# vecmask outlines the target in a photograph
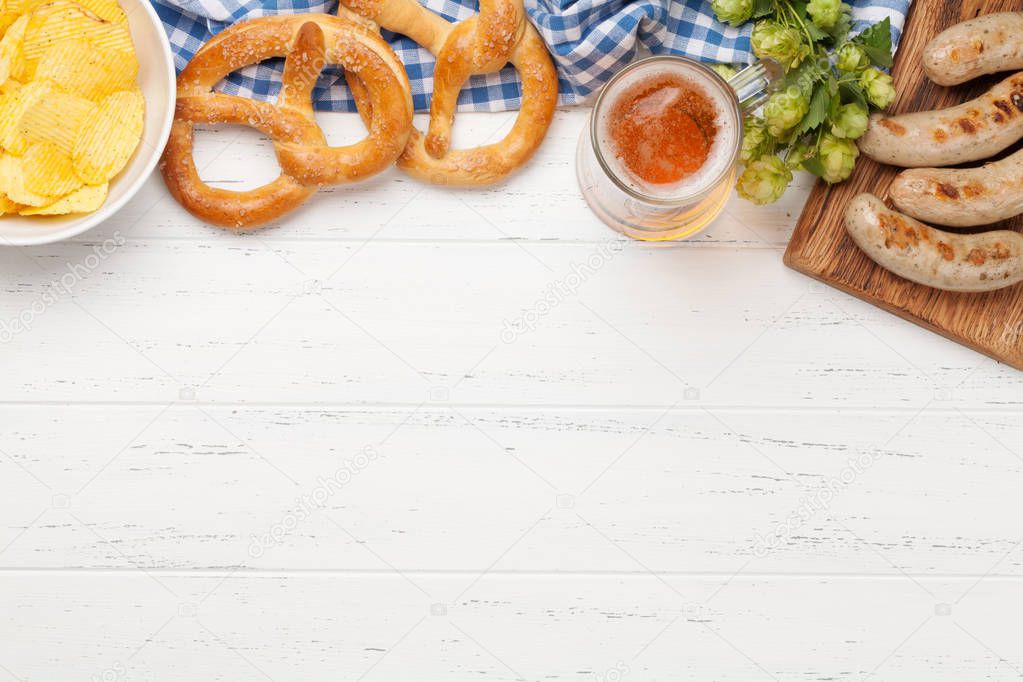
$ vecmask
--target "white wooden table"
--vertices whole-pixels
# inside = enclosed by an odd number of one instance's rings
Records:
[[[240,237],[201,226],[173,203],[156,177],[117,219],[77,240],[48,247],[0,250],[0,572],[0,679],[25,680],[754,680],[998,680],[1023,677],[1018,617],[1023,607],[1023,375],[783,268],[780,256],[810,184],[804,177],[779,205],[762,210],[739,201],[699,240],[659,246],[622,241],[589,214],[574,184],[573,149],[586,112],[561,112],[529,169],[491,192],[425,188],[394,171],[360,186],[323,192],[279,228]],[[204,134],[198,149],[204,177],[238,188],[273,176],[271,148],[252,133],[229,128]],[[461,115],[457,129],[462,142],[494,138],[510,125],[510,115]],[[353,116],[324,116],[332,140],[355,139]]]

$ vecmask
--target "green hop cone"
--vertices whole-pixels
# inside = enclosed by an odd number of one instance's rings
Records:
[[[871,67],[862,72],[859,77],[859,82],[871,104],[880,109],[886,109],[895,99],[896,93],[891,76],[875,68]]]
[[[856,159],[859,154],[859,150],[853,141],[837,137],[828,133],[824,134],[818,147],[818,158],[824,170],[821,177],[830,184],[840,182],[848,178],[854,168]]]
[[[763,112],[768,131],[774,138],[780,138],[802,121],[808,110],[810,104],[799,88],[795,86],[790,86],[783,91],[777,92],[771,95],[764,107]]]
[[[865,132],[868,125],[868,112],[866,108],[856,102],[840,106],[837,113],[832,121],[831,132],[835,137],[853,140],[858,139]]]
[[[870,60],[864,49],[860,46],[853,43],[844,43],[836,52],[836,67],[841,73],[848,74],[853,74],[861,72],[870,65]]]
[[[753,116],[747,116],[744,121],[742,138],[739,158],[742,163],[749,163],[768,153],[773,147],[775,141],[767,131],[766,122],[761,118]]]
[[[709,64],[710,68],[727,81],[728,80],[735,75],[738,71],[736,67],[730,64],[719,64]]]
[[[712,0],[711,7],[719,21],[735,26],[739,26],[747,21],[751,18],[753,10],[753,0]]]
[[[758,58],[770,58],[780,63],[787,70],[797,67],[810,53],[810,47],[802,42],[802,35],[797,29],[784,26],[773,21],[766,20],[755,23],[751,38],[752,49]]]
[[[739,196],[756,204],[762,205],[775,202],[783,195],[792,178],[792,172],[780,157],[772,155],[763,157],[747,165],[738,179],[736,188]]]
[[[814,24],[823,29],[827,29],[833,27],[838,21],[841,15],[842,9],[842,5],[841,0],[810,0],[806,7],[807,12]]]

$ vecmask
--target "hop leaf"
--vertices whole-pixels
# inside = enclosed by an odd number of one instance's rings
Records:
[[[854,168],[856,159],[859,155],[859,151],[855,143],[848,139],[843,139],[827,133],[822,136],[818,149],[817,159],[820,163],[821,177],[829,183],[840,182],[848,178]]]
[[[754,8],[753,0],[712,0],[711,7],[719,21],[735,26],[739,26],[749,20],[752,16]]]
[[[810,47],[802,42],[802,35],[797,29],[785,26],[770,20],[764,20],[756,23],[751,36],[751,43],[753,51],[758,58],[768,58],[773,59],[783,65],[787,70],[797,67],[810,53]]]
[[[875,68],[871,67],[863,71],[859,77],[859,83],[871,104],[880,109],[885,109],[895,100],[896,92],[891,76]]]
[[[836,137],[853,140],[858,139],[865,132],[868,125],[868,110],[857,102],[839,106],[837,114],[832,119],[831,133]]]
[[[764,107],[763,112],[768,132],[776,138],[781,138],[789,131],[796,127],[807,113],[809,108],[809,102],[800,89],[795,86],[790,86],[784,90],[771,95]]]
[[[864,49],[859,45],[852,43],[844,43],[836,52],[836,67],[841,73],[850,74],[860,73],[870,65],[870,60]]]
[[[771,155],[760,158],[747,165],[737,182],[737,192],[739,196],[756,204],[766,204],[775,202],[783,195],[792,178],[792,172],[781,158]]]

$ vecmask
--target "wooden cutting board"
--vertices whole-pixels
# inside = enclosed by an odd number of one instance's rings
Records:
[[[850,198],[866,190],[886,200],[888,187],[899,169],[882,165],[861,156],[850,179],[834,187],[819,181],[812,192],[796,226],[783,260],[788,266],[1019,369],[1023,369],[1023,284],[984,294],[970,294],[946,292],[915,284],[893,275],[868,259],[848,237],[843,226],[843,212]],[[959,1],[914,0],[892,70],[899,97],[891,109],[897,113],[951,106],[972,98],[1006,75],[1000,74],[951,88],[937,86],[928,80],[920,67],[920,56],[925,45],[942,30],[962,20],[993,12],[1022,9],[1018,0]],[[983,229],[1023,228],[1022,216]]]

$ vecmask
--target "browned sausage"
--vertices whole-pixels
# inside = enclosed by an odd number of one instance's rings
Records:
[[[889,195],[898,210],[918,219],[943,225],[962,227],[990,224],[1023,213],[1023,149],[1000,161],[969,169],[921,168],[905,170],[896,177],[889,189]]]
[[[951,165],[987,158],[1004,149],[1023,137],[1023,73],[1017,73],[1005,79],[977,98],[956,106],[945,109],[889,116],[875,113],[871,118],[869,128],[858,143],[862,152],[876,161],[904,167],[926,167]]]
[[[1012,231],[1000,230],[974,234],[954,234],[936,229],[888,208],[881,200],[865,192],[855,197],[846,208],[845,225],[850,237],[872,260],[897,275],[914,282],[935,288],[963,292],[985,292],[1005,287],[1023,280],[1023,235]]]
[[[982,75],[1004,71],[1023,69],[1023,12],[1000,12],[981,16],[955,25],[937,35],[924,49],[922,59],[924,71],[931,80],[940,85],[952,85],[962,83]]]

